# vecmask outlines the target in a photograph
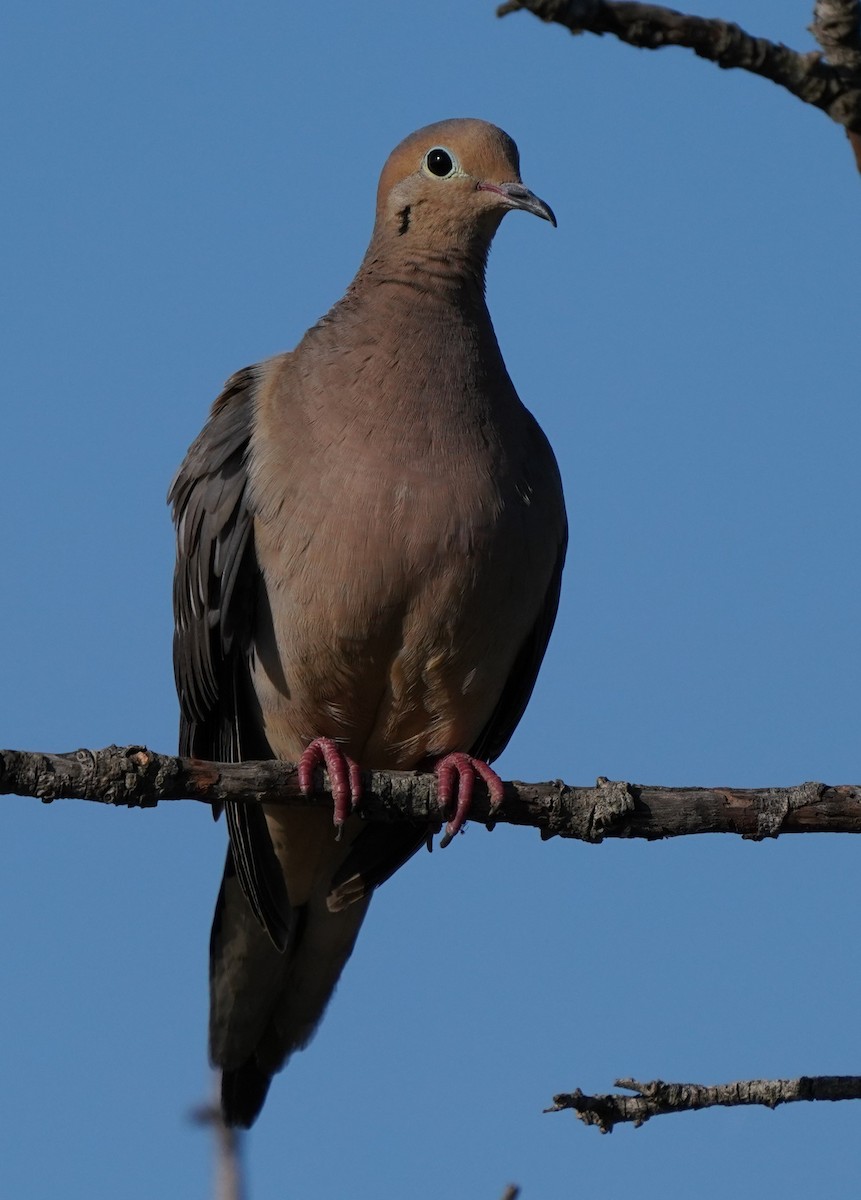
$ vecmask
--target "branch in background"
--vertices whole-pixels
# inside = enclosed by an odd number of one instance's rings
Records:
[[[553,1107],[544,1111],[553,1112],[572,1109],[585,1124],[597,1126],[602,1133],[610,1133],[616,1124],[633,1122],[636,1128],[655,1116],[717,1106],[732,1107],[748,1105],[763,1105],[773,1109],[781,1104],[802,1101],[824,1100],[835,1101],[861,1099],[861,1076],[814,1076],[787,1080],[750,1080],[712,1086],[683,1083],[665,1083],[659,1080],[643,1083],[630,1079],[617,1080],[615,1086],[635,1092],[635,1096],[609,1095],[586,1096],[579,1090],[554,1096]]]
[[[540,783],[508,782],[502,808],[492,815],[484,785],[478,785],[470,814],[476,821],[537,827],[544,838],[558,835],[595,843],[607,837],[656,839],[700,833],[733,833],[752,839],[807,832],[861,832],[861,786],[804,783],[793,787],[749,789],[725,788],[670,788],[614,782],[601,778],[594,787],[571,786],[557,780]],[[152,807],[161,801],[188,799],[219,806],[225,802],[331,806],[328,794],[309,799],[301,794],[293,765],[274,761],[225,764],[155,754],[142,746],[112,747],[97,751],[84,749],[60,755],[0,750],[0,793],[34,797],[48,802],[65,797],[128,807]],[[364,772],[362,814],[376,820],[409,820],[438,829],[440,822],[434,775],[416,772]],[[319,782],[325,788],[327,780],[321,772]]]
[[[220,1076],[215,1074],[216,1094],[213,1102],[195,1109],[190,1114],[191,1120],[198,1125],[211,1128],[214,1134],[215,1189],[214,1194],[215,1200],[245,1200],[241,1151],[243,1135],[242,1131],[227,1125],[223,1118],[220,1102]]]
[[[823,50],[829,62],[856,80],[861,76],[861,0],[817,0],[814,12],[814,18],[810,30]],[[846,132],[854,153],[859,172],[861,170],[861,131],[848,127]]]
[[[820,37],[822,30],[848,52],[852,41],[858,42],[859,6],[856,0],[819,0],[813,31],[833,62],[827,63],[819,52],[799,53],[783,45],[749,35],[737,25],[724,21],[691,16],[657,5],[599,0],[508,0],[496,10],[499,17],[525,9],[543,21],[561,24],[573,33],[613,34],[625,43],[641,48],[656,49],[672,45],[690,48],[699,56],[725,68],[738,68],[767,78],[810,105],[817,107],[852,132],[861,135],[861,68],[855,58],[835,58]]]

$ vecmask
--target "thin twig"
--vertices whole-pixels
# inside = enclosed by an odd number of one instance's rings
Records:
[[[489,823],[501,822],[538,828],[544,838],[558,835],[596,843],[607,837],[655,839],[705,833],[731,833],[755,840],[786,833],[861,832],[861,786],[814,783],[759,789],[660,787],[599,779],[594,787],[571,786],[559,781],[506,783],[502,808],[492,813],[484,784],[477,786],[471,810],[473,820]],[[159,802],[188,799],[219,807],[225,802],[331,806],[329,795],[303,796],[292,764],[272,761],[225,764],[161,755],[135,745],[56,755],[22,751],[0,751],[0,793],[35,797],[47,802],[67,798],[131,807],[153,807]],[[417,772],[365,772],[361,813],[376,820],[407,820],[434,828],[441,824],[434,775]],[[329,785],[322,772],[318,780],[321,790]]]
[[[194,1109],[190,1115],[195,1123],[211,1129],[214,1135],[215,1200],[245,1200],[245,1191],[242,1164],[242,1131],[227,1125],[223,1118],[219,1100],[220,1082],[216,1074],[216,1095],[213,1102]]]
[[[575,33],[611,34],[630,45],[646,49],[659,49],[666,46],[686,47],[723,68],[739,68],[768,79],[809,104],[827,113],[836,123],[861,134],[861,74],[857,68],[849,70],[844,62],[827,63],[819,52],[800,53],[778,43],[750,35],[733,22],[692,16],[658,5],[606,0],[508,0],[497,8],[498,17],[526,9],[543,21],[560,24]],[[830,9],[839,9],[852,20],[851,9],[857,5],[831,0]]]
[[[805,1076],[789,1080],[749,1080],[711,1086],[686,1083],[666,1083],[659,1080],[643,1083],[630,1079],[618,1079],[614,1086],[634,1092],[633,1096],[611,1094],[589,1096],[578,1090],[553,1096],[553,1106],[545,1111],[554,1112],[572,1109],[585,1124],[597,1126],[602,1133],[610,1133],[616,1124],[632,1122],[637,1128],[654,1116],[696,1110],[715,1106],[734,1107],[748,1105],[763,1105],[773,1109],[784,1103],[819,1100],[837,1101],[861,1099],[861,1076]]]

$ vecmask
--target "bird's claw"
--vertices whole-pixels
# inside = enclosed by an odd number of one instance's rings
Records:
[[[462,828],[467,818],[471,804],[476,775],[480,776],[488,788],[491,811],[498,809],[504,798],[504,785],[498,774],[485,762],[464,753],[457,752],[446,755],[435,764],[434,772],[437,779],[437,802],[443,811],[449,810],[454,804],[454,814],[446,825],[440,845],[444,849]]]
[[[342,751],[333,739],[321,736],[308,744],[299,761],[297,770],[300,788],[304,795],[311,796],[314,791],[314,773],[317,767],[324,766],[329,775],[331,791],[334,803],[333,820],[340,838],[341,828],[349,815],[359,804],[361,797],[361,774],[359,765]]]

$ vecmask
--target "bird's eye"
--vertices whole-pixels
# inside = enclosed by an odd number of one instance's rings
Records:
[[[425,160],[427,170],[433,175],[439,178],[447,177],[453,173],[454,165],[451,155],[448,151],[440,147],[435,147],[428,151]]]

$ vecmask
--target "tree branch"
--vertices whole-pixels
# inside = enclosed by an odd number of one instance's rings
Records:
[[[686,47],[720,67],[742,69],[773,81],[806,103],[818,108],[850,131],[861,134],[861,63],[848,52],[858,42],[861,13],[857,0],[819,0],[813,31],[832,61],[827,63],[819,52],[800,53],[778,43],[751,36],[734,23],[692,16],[659,5],[605,0],[508,0],[497,8],[498,17],[525,9],[546,22],[559,23],[574,33],[611,34],[630,45],[650,50],[672,45]],[[844,53],[836,57],[829,47],[838,41]],[[827,46],[820,34],[831,40]]]
[[[831,64],[856,74],[861,73],[861,0],[817,0],[810,31],[822,48]]]
[[[632,1122],[637,1128],[653,1117],[669,1113],[686,1112],[716,1106],[733,1107],[747,1105],[763,1105],[773,1109],[781,1104],[802,1101],[824,1100],[833,1101],[861,1099],[861,1076],[805,1076],[791,1080],[749,1080],[711,1086],[685,1083],[665,1083],[659,1080],[643,1083],[630,1079],[618,1079],[614,1086],[634,1092],[634,1097],[613,1094],[589,1096],[578,1090],[553,1096],[553,1107],[544,1111],[553,1112],[572,1109],[585,1124],[597,1126],[602,1133],[610,1133],[616,1124]]]
[[[195,1108],[190,1115],[192,1121],[201,1126],[211,1128],[214,1134],[214,1159],[215,1169],[214,1192],[215,1200],[246,1200],[246,1191],[242,1166],[243,1131],[226,1124],[221,1110],[220,1099],[220,1074],[215,1074],[215,1095],[212,1102]]]
[[[508,782],[501,810],[492,814],[483,784],[478,785],[472,808],[472,819],[488,823],[502,822],[538,828],[545,839],[557,835],[596,843],[607,837],[656,839],[702,833],[732,833],[756,840],[785,833],[822,832],[861,833],[861,786],[814,783],[761,789],[661,787],[600,780],[592,787],[570,786],[558,780],[539,783]],[[47,803],[64,797],[129,807],[152,807],[160,802],[189,799],[216,806],[227,802],[330,806],[330,796],[303,797],[293,764],[271,761],[225,764],[156,754],[141,746],[111,747],[96,751],[85,749],[60,755],[20,751],[0,750],[0,793],[36,797]],[[436,828],[441,824],[434,775],[416,772],[364,772],[362,814],[376,820],[409,820]],[[319,773],[321,789],[329,786],[325,775]]]
[[[814,18],[810,30],[823,50],[829,62],[834,66],[843,69],[850,77],[861,78],[861,0],[817,0],[814,12]],[[861,169],[861,133],[850,125],[846,130],[860,173]]]

